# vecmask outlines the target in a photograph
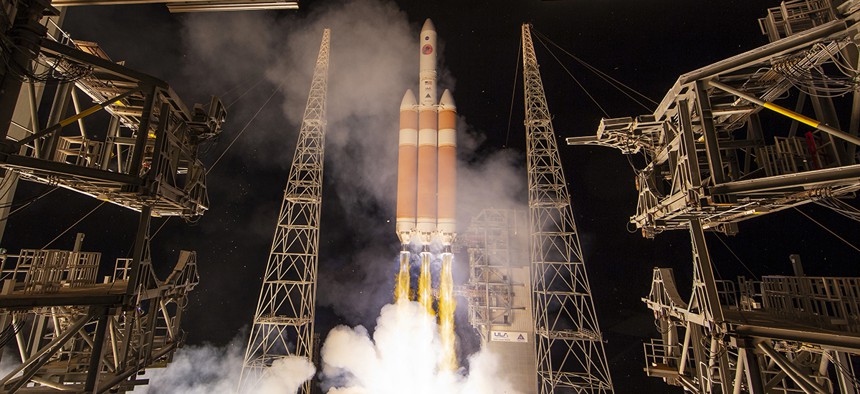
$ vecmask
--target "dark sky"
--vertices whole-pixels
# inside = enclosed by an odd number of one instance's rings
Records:
[[[766,43],[756,20],[778,1],[740,0],[715,1],[531,0],[501,1],[402,1],[387,6],[401,11],[414,38],[425,18],[432,17],[442,42],[443,84],[454,88],[459,112],[474,137],[474,153],[461,153],[461,159],[476,161],[495,154],[513,158],[525,182],[522,77],[515,78],[521,23],[526,22],[565,49],[658,102],[680,74]],[[174,263],[179,249],[197,250],[202,282],[193,294],[184,323],[189,343],[225,344],[250,324],[298,128],[295,119],[281,112],[301,112],[306,97],[277,95],[208,177],[211,210],[194,225],[173,218],[152,242],[156,264],[162,271]],[[98,42],[113,59],[168,81],[189,105],[215,94],[232,104],[223,134],[202,160],[210,165],[277,86],[269,78],[254,86],[272,67],[241,64],[243,55],[290,50],[289,37],[308,34],[318,42],[321,31],[301,31],[317,17],[341,6],[341,1],[303,1],[302,10],[213,16],[170,15],[163,5],[71,8],[64,27],[74,38]],[[639,299],[647,294],[653,266],[674,267],[684,295],[688,289],[691,262],[688,235],[683,232],[663,234],[651,241],[627,232],[627,219],[634,213],[636,197],[631,169],[621,152],[597,147],[560,147],[601,326],[606,335],[610,365],[618,392],[660,392],[664,387],[660,380],[643,377],[642,339],[657,335],[652,318]],[[385,204],[350,198],[351,190],[327,175],[323,209],[319,292],[318,327],[323,334],[336,324],[372,324],[393,286],[397,241],[393,233],[393,209]],[[757,275],[789,273],[788,254],[801,253],[809,275],[856,275],[857,268],[839,261],[856,260],[857,254],[794,212],[785,212],[742,223],[740,234],[725,241]],[[2,246],[12,251],[42,246],[98,203],[61,189],[12,217]],[[535,44],[556,132],[560,137],[592,135],[603,114],[540,44]],[[51,247],[70,248],[74,231],[87,232],[86,249],[104,251],[106,260],[125,256],[130,250],[137,214],[114,206],[104,206]],[[613,118],[648,113],[557,50],[559,58]],[[708,235],[717,272],[727,279],[746,272],[724,246]],[[857,226],[825,209],[801,208],[852,240],[860,239]],[[192,29],[213,21],[226,23],[219,39],[234,44],[218,47]],[[337,172],[355,151],[340,149],[326,157],[326,166]],[[232,21],[245,18],[272,22],[258,29],[230,29]],[[43,192],[45,185],[21,185],[17,200]],[[310,74],[315,48],[309,57],[288,59]],[[351,67],[348,61],[333,51],[332,69]],[[308,83],[296,78],[285,82],[307,93]],[[521,189],[512,189],[508,200],[525,201]],[[330,94],[355,87],[342,84],[330,87]],[[352,32],[332,30],[333,42],[348,34]],[[260,34],[259,51],[246,47]],[[395,113],[402,93],[389,98]],[[391,123],[391,148],[396,144],[396,124]],[[211,54],[200,48],[233,48]],[[382,26],[392,21],[377,19],[369,23]],[[375,259],[381,265],[370,268],[367,261]],[[153,230],[165,219],[155,218]],[[417,55],[413,78],[417,85]]]

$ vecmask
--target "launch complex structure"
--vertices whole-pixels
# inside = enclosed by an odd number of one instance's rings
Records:
[[[811,203],[826,207],[852,220],[860,222],[860,209],[844,201],[855,198],[860,186],[860,86],[857,81],[860,74],[860,1],[792,0],[768,10],[758,24],[771,43],[681,75],[652,114],[602,120],[594,136],[568,138],[568,144],[605,146],[646,157],[647,166],[637,171],[638,207],[630,220],[648,239],[670,230],[689,231],[693,254],[693,287],[688,299],[681,297],[671,268],[654,268],[650,294],[642,299],[654,315],[660,336],[645,344],[646,373],[692,393],[858,393],[857,363],[860,352],[860,277],[806,276],[799,255],[790,256],[794,276],[739,277],[737,282],[718,277],[708,250],[706,233],[733,235],[739,231],[738,223]]]
[[[0,391],[7,393],[123,393],[148,382],[142,371],[167,365],[186,337],[180,326],[190,293],[198,283],[196,252],[181,250],[174,268],[165,277],[155,274],[162,265],[153,262],[150,253],[152,216],[196,219],[208,209],[206,169],[198,157],[199,146],[219,134],[227,113],[219,99],[213,98],[206,109],[200,104],[189,109],[166,82],[116,63],[95,43],[71,40],[59,27],[62,12],[41,1],[2,1],[3,14],[0,18],[0,55],[6,60],[0,64],[0,172],[0,223],[30,203],[12,205],[19,179],[49,186],[36,200],[61,188],[101,200],[91,213],[107,203],[140,213],[130,256],[106,262],[100,253],[83,250],[84,234],[78,234],[72,249],[48,249],[53,240],[40,248],[0,254],[0,347],[14,341],[20,363],[0,378]],[[49,106],[46,119],[39,111]]]

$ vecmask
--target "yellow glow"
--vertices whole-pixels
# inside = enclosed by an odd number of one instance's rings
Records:
[[[410,256],[409,252],[401,252],[400,257],[400,271],[397,277],[395,291],[395,302],[410,301]]]
[[[456,302],[453,292],[452,266],[453,260],[453,254],[445,252],[442,256],[442,265],[440,278],[439,295],[439,320],[440,336],[442,347],[442,353],[439,367],[441,370],[454,371],[458,369],[458,362],[456,352],[456,337],[454,327],[454,316],[456,308]]]
[[[775,104],[765,102],[763,105],[766,108],[798,121],[814,128],[818,128],[820,124],[817,120],[809,118],[801,114],[799,114],[779,106]]]
[[[418,291],[418,301],[426,310],[429,315],[433,316],[435,315],[433,307],[432,282],[430,268],[431,259],[432,255],[428,252],[421,252],[421,262]]]

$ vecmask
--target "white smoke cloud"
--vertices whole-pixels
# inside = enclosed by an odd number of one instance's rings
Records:
[[[322,348],[323,384],[330,387],[327,394],[400,394],[406,392],[417,394],[445,393],[450,394],[513,394],[517,393],[499,373],[497,357],[484,349],[470,357],[470,370],[467,374],[464,369],[455,372],[439,371],[436,367],[441,355],[441,350],[435,318],[427,314],[423,307],[416,302],[400,302],[384,306],[377,321],[377,326],[372,338],[363,326],[352,327],[340,326],[332,330]]]
[[[0,378],[4,377],[10,373],[15,369],[21,365],[20,356],[15,349],[14,351],[12,345],[8,345],[2,348],[2,359],[0,359]]]
[[[224,347],[210,345],[198,346],[188,346],[178,350],[172,363],[162,369],[155,368],[146,371],[146,377],[151,380],[149,385],[138,387],[133,393],[150,394],[174,393],[193,394],[236,394],[241,371],[245,341],[244,336],[240,336]],[[287,394],[296,393],[301,384],[315,375],[315,367],[305,359],[297,357],[288,357],[275,361],[267,371],[267,375],[250,394]]]

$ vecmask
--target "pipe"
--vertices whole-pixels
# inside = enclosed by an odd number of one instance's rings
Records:
[[[772,103],[764,101],[746,93],[723,84],[714,80],[709,80],[708,85],[735,95],[748,101],[773,111],[833,136],[852,143],[856,145],[860,145],[860,138],[856,137],[811,118]]]

